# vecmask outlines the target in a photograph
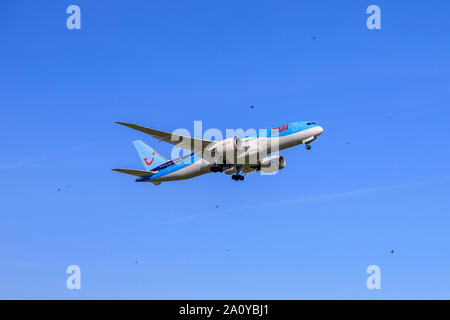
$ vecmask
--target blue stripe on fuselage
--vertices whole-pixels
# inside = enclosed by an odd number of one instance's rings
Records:
[[[182,157],[172,161],[169,161],[151,170],[154,171],[158,171],[157,173],[149,177],[142,177],[137,179],[137,181],[147,181],[154,180],[161,177],[179,170],[189,166],[193,164],[202,158],[198,156],[193,153],[187,156]]]

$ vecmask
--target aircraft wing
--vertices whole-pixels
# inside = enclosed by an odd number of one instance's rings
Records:
[[[132,169],[114,168],[115,169],[111,169],[111,170],[127,174],[142,177],[146,177],[151,176],[157,173],[159,171],[149,171]]]
[[[252,165],[247,165],[242,167],[241,168],[241,169],[245,174],[253,172],[253,171],[257,171],[258,166]]]
[[[196,138],[175,134],[146,127],[130,123],[119,122],[115,121],[117,123],[131,128],[148,134],[161,141],[169,143],[181,148],[192,150],[201,154],[206,147],[215,141],[208,140],[204,140]]]

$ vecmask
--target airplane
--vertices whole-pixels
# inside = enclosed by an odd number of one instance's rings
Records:
[[[131,175],[137,176],[136,182],[150,182],[157,186],[163,182],[189,179],[211,172],[222,172],[228,175],[232,175],[232,179],[236,181],[243,181],[245,175],[251,172],[261,171],[265,173],[274,173],[282,169],[286,166],[285,158],[278,154],[271,155],[272,153],[304,143],[307,150],[311,149],[310,143],[316,141],[324,129],[313,121],[299,121],[290,123],[270,129],[264,129],[254,134],[241,138],[233,137],[218,141],[200,139],[154,129],[135,124],[115,121],[117,123],[148,134],[160,141],[166,142],[193,152],[188,155],[174,160],[168,160],[142,141],[137,139],[133,143],[143,164],[145,170],[115,168],[111,170]]]

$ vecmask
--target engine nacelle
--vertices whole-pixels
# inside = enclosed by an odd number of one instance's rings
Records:
[[[265,173],[272,173],[278,171],[282,169],[286,166],[286,162],[284,157],[280,155],[273,155],[263,158],[261,161],[261,166],[260,164],[261,170]]]
[[[211,154],[213,157],[220,158],[232,158],[243,150],[243,145],[241,139],[237,137],[234,137],[219,141],[215,144],[211,150]]]

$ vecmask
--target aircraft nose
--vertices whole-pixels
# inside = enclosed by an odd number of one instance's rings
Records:
[[[323,127],[319,126],[317,127],[316,127],[318,132],[316,136],[318,136],[323,133],[324,130]]]

